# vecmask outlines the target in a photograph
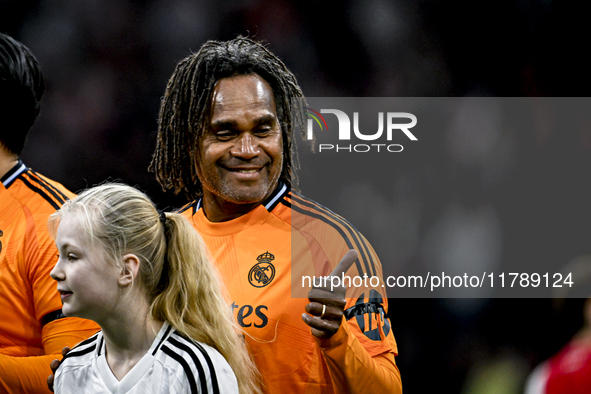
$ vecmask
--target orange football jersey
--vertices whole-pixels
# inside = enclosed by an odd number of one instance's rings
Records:
[[[5,393],[49,392],[46,381],[51,372],[49,365],[52,360],[60,357],[63,346],[72,346],[96,332],[100,328],[93,322],[75,318],[65,318],[61,312],[61,302],[56,283],[49,275],[57,260],[57,250],[49,234],[47,224],[48,217],[68,199],[75,196],[58,183],[52,181],[31,170],[19,161],[17,165],[2,177],[0,188],[0,309],[3,315],[0,321],[0,392]]]
[[[247,344],[262,376],[267,393],[401,392],[400,376],[394,360],[397,349],[387,313],[387,300],[383,287],[381,264],[367,240],[344,219],[303,196],[291,192],[287,186],[280,184],[277,190],[263,203],[247,214],[226,222],[209,222],[197,200],[178,211],[188,218],[204,239],[216,264],[231,298],[230,302],[237,322],[245,331]],[[351,277],[375,276],[381,281],[374,287],[352,287],[348,289],[345,313],[346,324],[329,340],[321,340],[313,336],[301,316],[308,301],[307,296],[309,287],[302,286],[302,277],[329,275],[349,249],[357,249],[359,257],[346,274]]]

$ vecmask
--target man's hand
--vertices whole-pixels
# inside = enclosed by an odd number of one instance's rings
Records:
[[[49,390],[53,392],[54,376],[61,362],[59,360],[55,359],[50,363],[50,367],[52,371],[52,374],[47,378],[47,382]],[[70,348],[66,346],[62,350],[62,356],[64,356],[71,350]]]
[[[306,305],[305,310],[308,313],[302,313],[302,318],[305,323],[311,327],[311,333],[315,336],[322,339],[327,339],[333,336],[338,330],[342,322],[344,308],[346,304],[345,296],[346,292],[346,288],[343,286],[331,290],[325,287],[315,287],[309,291],[309,299],[310,303]],[[349,250],[341,260],[337,266],[329,276],[334,276],[341,277],[350,267],[357,258],[357,251],[353,250]]]

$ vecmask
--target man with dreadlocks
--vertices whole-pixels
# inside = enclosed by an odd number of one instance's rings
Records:
[[[169,81],[161,106],[156,150],[150,167],[165,190],[170,188],[176,193],[183,192],[193,201],[180,210],[202,235],[216,262],[230,294],[234,314],[239,325],[244,329],[247,343],[263,379],[265,390],[270,393],[401,393],[400,375],[395,362],[397,348],[386,312],[387,302],[381,286],[345,299],[344,291],[335,296],[321,289],[311,289],[309,299],[293,297],[291,277],[305,271],[326,276],[336,268],[350,276],[382,276],[379,260],[365,238],[343,219],[297,192],[296,176],[291,157],[292,130],[305,120],[294,108],[292,99],[304,99],[294,76],[279,59],[259,43],[244,37],[225,42],[207,42],[198,52],[181,61]],[[344,259],[357,264],[343,269]]]

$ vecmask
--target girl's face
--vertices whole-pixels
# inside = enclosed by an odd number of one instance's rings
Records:
[[[58,262],[51,272],[51,277],[58,282],[57,288],[61,296],[63,305],[62,310],[66,316],[73,316],[90,319],[99,323],[110,317],[119,299],[121,293],[118,281],[120,269],[106,259],[105,254],[99,246],[91,247],[87,234],[79,223],[75,216],[66,214],[62,218],[59,225],[55,241],[59,254]]]

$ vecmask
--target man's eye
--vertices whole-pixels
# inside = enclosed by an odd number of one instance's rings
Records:
[[[257,135],[264,135],[269,134],[272,130],[272,128],[270,127],[262,127],[256,130],[256,132]]]
[[[226,140],[232,138],[234,135],[234,133],[230,131],[220,131],[215,134],[218,139]]]
[[[77,260],[77,257],[76,256],[72,254],[68,254],[67,257],[68,261],[73,261]]]

